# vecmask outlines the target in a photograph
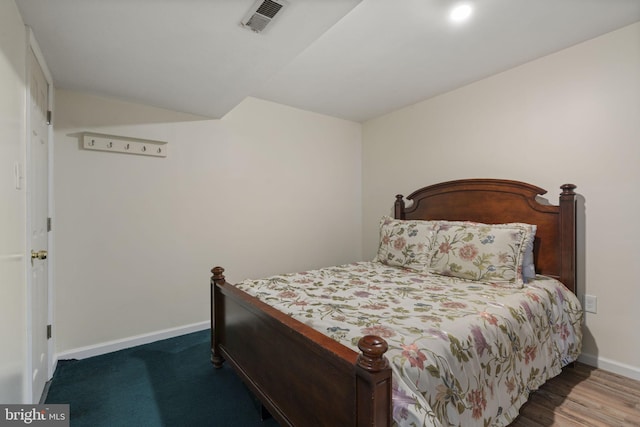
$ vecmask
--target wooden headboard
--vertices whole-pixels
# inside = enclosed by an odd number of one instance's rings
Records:
[[[489,224],[519,222],[537,225],[534,247],[534,257],[537,273],[557,278],[574,293],[576,292],[576,201],[575,184],[565,184],[561,186],[562,192],[559,198],[559,205],[552,205],[538,200],[537,196],[548,192],[543,189],[523,182],[495,179],[468,179],[445,182],[425,187],[410,194],[407,199],[413,201],[412,206],[406,207],[403,196],[397,194],[395,204],[395,219],[406,219],[471,221]]]

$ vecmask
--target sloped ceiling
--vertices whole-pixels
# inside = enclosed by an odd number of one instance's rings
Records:
[[[221,118],[249,95],[349,120],[364,121],[609,32],[640,20],[640,0],[468,0],[474,11],[469,22],[454,24],[447,19],[449,10],[457,2],[446,0],[291,0],[264,32],[256,35],[239,24],[255,1],[249,0],[16,0],[24,21],[34,32],[58,88],[82,91],[213,118]]]

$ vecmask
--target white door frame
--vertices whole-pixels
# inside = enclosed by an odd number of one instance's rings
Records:
[[[31,29],[26,27],[27,36],[26,57],[26,81],[27,85],[26,94],[26,156],[24,177],[26,177],[27,195],[29,194],[31,151],[32,137],[31,128],[30,81],[31,72],[29,64],[29,50],[33,52],[42,70],[48,85],[48,110],[53,112],[53,100],[54,90],[52,76],[47,66],[39,46]],[[48,268],[47,275],[48,297],[47,306],[48,324],[53,325],[53,294],[54,288],[53,283],[53,259],[55,255],[54,246],[53,229],[48,235]],[[25,384],[23,400],[29,403],[38,403],[32,401],[33,390],[32,373],[33,364],[32,355],[32,332],[28,326],[27,337]],[[36,248],[32,248],[30,235],[31,225],[31,198],[27,196],[25,246],[26,250],[25,259],[25,273],[27,281],[27,289],[32,289],[31,276],[31,250]],[[49,125],[47,130],[48,148],[48,217],[52,219],[53,205],[53,126]],[[55,360],[53,356],[55,347],[55,334],[48,340],[47,363],[47,369],[46,376],[48,381],[52,378],[55,367]],[[32,319],[31,293],[27,291],[26,313],[27,319]]]

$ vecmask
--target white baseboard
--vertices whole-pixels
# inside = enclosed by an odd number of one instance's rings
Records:
[[[205,321],[180,327],[172,328],[127,338],[74,349],[56,354],[52,364],[55,370],[58,360],[73,359],[82,359],[112,352],[182,335],[203,330],[210,328],[210,321]],[[607,371],[640,381],[640,368],[625,364],[612,360],[584,353],[579,356],[578,361]]]
[[[640,368],[625,364],[612,360],[584,353],[579,356],[578,361],[588,365],[636,380],[640,380]]]
[[[74,349],[59,353],[55,355],[54,366],[57,365],[57,360],[72,359],[83,359],[104,354],[153,342],[207,329],[211,326],[210,321],[203,321],[205,322],[196,323],[180,327],[172,328],[141,335],[134,336],[122,339]]]

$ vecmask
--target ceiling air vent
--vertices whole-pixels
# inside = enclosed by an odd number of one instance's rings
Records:
[[[286,2],[282,0],[258,0],[252,7],[241,23],[245,27],[250,29],[253,31],[258,33],[264,30],[265,28],[283,8],[286,4]]]

